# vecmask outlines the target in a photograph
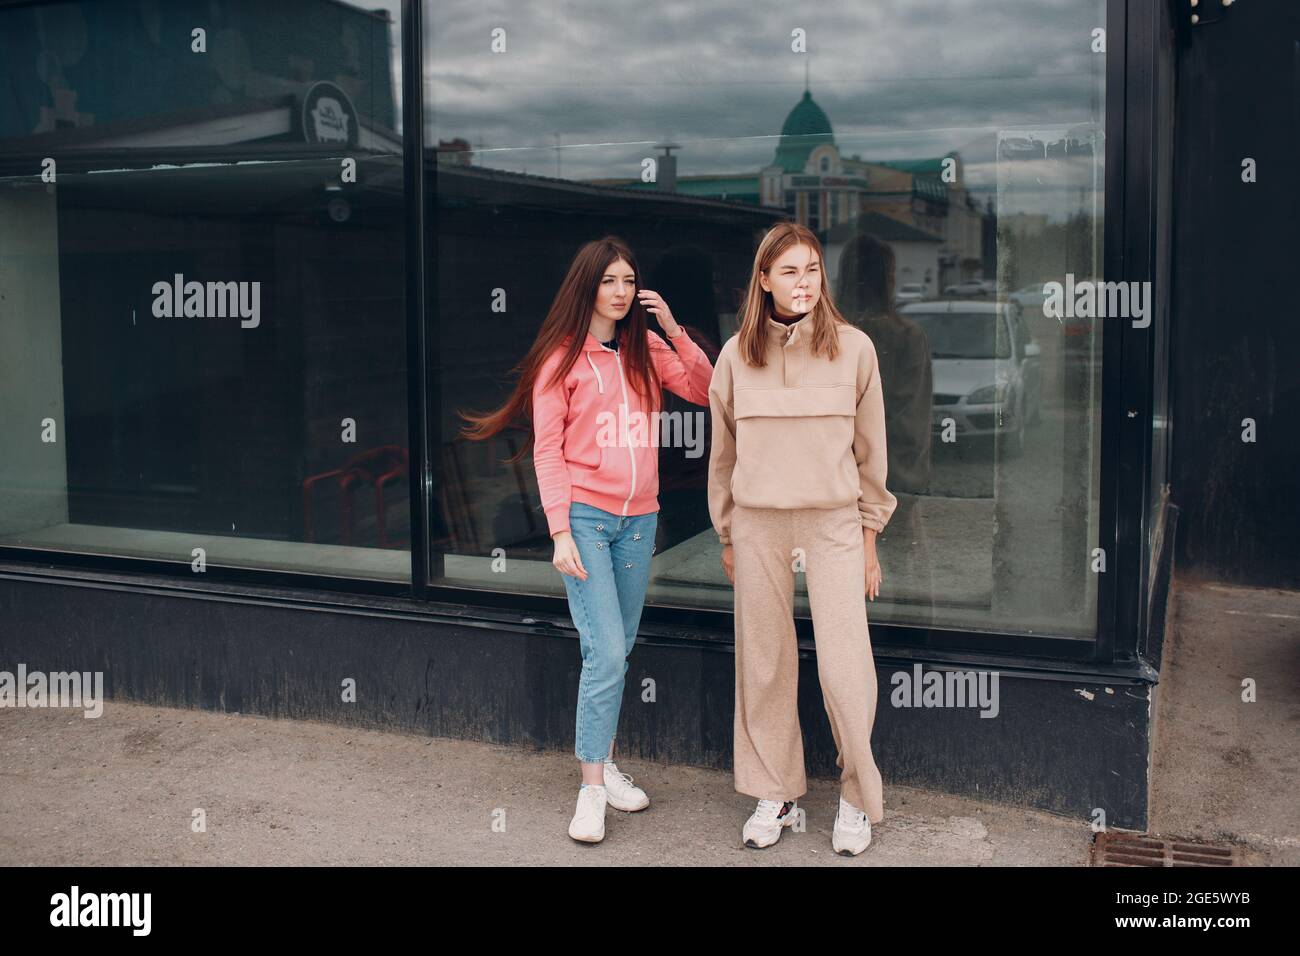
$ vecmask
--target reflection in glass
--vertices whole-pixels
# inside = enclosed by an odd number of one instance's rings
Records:
[[[409,579],[402,167],[396,91],[400,72],[397,4],[291,0],[281,3],[108,0],[19,6],[0,10],[0,51],[9,85],[0,98],[0,337],[4,422],[0,429],[0,544],[194,563],[201,552],[207,563],[398,580]]]
[[[1101,251],[1105,4],[1009,0],[888,5],[835,2],[803,10],[793,34],[775,3],[628,7],[611,18],[599,3],[515,5],[425,0],[426,139],[434,214],[430,220],[437,482],[432,512],[433,582],[467,588],[562,595],[529,463],[505,465],[527,436],[503,434],[494,447],[457,441],[456,407],[497,407],[574,251],[586,240],[613,233],[632,245],[646,272],[642,283],[660,292],[711,358],[734,331],[738,300],[758,238],[773,222],[791,217],[819,232],[840,311],[870,334],[880,356],[890,443],[890,486],[901,503],[880,541],[886,594],[872,605],[873,620],[946,627],[1076,635],[1094,634],[1099,408],[1100,323],[1045,318],[1043,283],[1098,277]],[[648,603],[730,610],[731,597],[705,503],[704,450],[661,448],[659,536]]]

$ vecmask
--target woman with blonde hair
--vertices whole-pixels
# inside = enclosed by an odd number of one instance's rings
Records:
[[[884,408],[876,352],[869,337],[842,317],[831,298],[821,245],[810,229],[785,221],[766,233],[756,253],[738,333],[721,348],[709,390],[713,429],[708,488],[710,516],[723,548],[721,561],[735,593],[735,660],[734,770],[736,790],[759,800],[741,833],[747,847],[771,846],[796,817],[798,799],[807,789],[797,702],[798,657],[793,616],[794,572],[805,573],[815,638],[818,673],[841,772],[841,793],[832,836],[833,850],[846,856],[862,852],[870,843],[871,825],[883,819],[882,781],[869,744],[878,695],[864,596],[876,599],[882,579],[875,541],[895,509],[896,499],[885,487],[887,468]]]

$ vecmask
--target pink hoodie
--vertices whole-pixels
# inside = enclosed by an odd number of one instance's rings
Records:
[[[533,389],[534,462],[541,499],[551,536],[569,529],[569,505],[576,500],[618,515],[637,515],[658,511],[658,422],[650,420],[644,400],[635,390],[624,369],[620,352],[606,348],[588,331],[580,357],[560,384],[549,384],[564,354],[569,338],[544,361]],[[690,402],[706,406],[713,369],[707,357],[682,328],[671,349],[657,334],[646,330],[651,359],[663,386]]]

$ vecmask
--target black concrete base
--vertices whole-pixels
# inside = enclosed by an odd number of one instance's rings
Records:
[[[283,592],[199,592],[140,583],[7,574],[0,568],[0,671],[103,671],[108,716],[114,699],[209,709],[572,751],[580,659],[576,635],[564,629],[489,622],[392,598],[370,599],[369,606],[313,604]],[[895,672],[913,673],[913,661],[878,657],[879,702],[872,745],[886,785],[886,810],[892,785],[915,786],[1067,814],[1085,821],[1100,818],[1110,827],[1144,829],[1147,816],[1149,733],[1155,687],[1141,680],[999,670],[997,717],[983,718],[977,708],[896,707]],[[727,643],[648,637],[631,656],[619,733],[619,749],[642,758],[725,769],[730,767],[734,692],[733,654]],[[834,776],[836,756],[811,653],[801,659],[799,708],[809,775]],[[344,700],[348,680],[355,683],[355,703]]]

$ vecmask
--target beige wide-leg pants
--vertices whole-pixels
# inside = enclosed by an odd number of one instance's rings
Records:
[[[873,758],[870,741],[877,702],[877,682],[866,613],[863,534],[855,502],[835,509],[774,509],[734,506],[731,527],[735,566],[736,675],[734,733],[735,790],[757,798],[785,801],[800,797],[807,791],[802,740],[797,710],[798,663],[793,600],[795,562],[802,561],[813,622],[819,678],[841,770],[842,796],[878,824],[883,818],[882,778]]]

